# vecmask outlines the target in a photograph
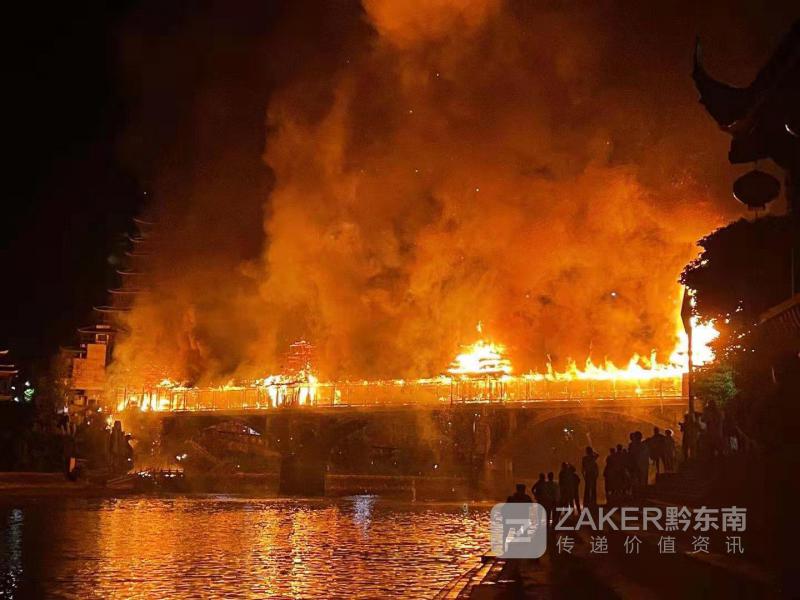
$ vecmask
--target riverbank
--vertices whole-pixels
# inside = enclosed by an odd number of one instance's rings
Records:
[[[668,556],[659,555],[656,544],[643,541],[640,555],[632,556],[616,553],[598,556],[591,553],[591,539],[578,536],[571,554],[560,553],[554,547],[537,560],[504,560],[491,556],[484,556],[481,566],[472,570],[440,593],[439,599],[492,600],[511,598],[538,598],[588,597],[602,599],[628,598],[647,599],[686,597],[709,597],[767,598],[781,596],[781,587],[773,574],[766,573],[763,568],[742,558],[733,558],[719,553],[699,554],[681,552]]]
[[[727,552],[723,536],[708,533],[709,547],[699,550],[691,543],[693,530],[686,536],[683,532],[635,531],[636,543],[626,548],[626,541],[634,534],[620,530],[608,530],[601,533],[579,530],[563,533],[548,532],[547,552],[537,560],[505,560],[490,554],[482,557],[481,564],[464,573],[440,592],[439,599],[480,600],[514,598],[558,598],[569,597],[620,598],[729,597],[752,598],[780,597],[785,590],[785,584],[771,564],[765,562],[752,554],[746,533],[742,537],[744,544],[741,554]],[[663,534],[675,541],[675,548],[667,551],[661,541]],[[559,543],[559,538],[568,539],[568,544]],[[622,524],[615,518],[614,522],[618,528]],[[599,545],[599,538],[605,539],[605,544]]]
[[[180,493],[219,493],[269,497],[280,497],[279,473],[191,473],[154,470],[121,476],[109,481],[90,477],[73,481],[67,480],[62,472],[0,472],[0,495],[92,495],[111,496],[129,493],[173,492]],[[450,477],[429,477],[333,474],[329,472],[325,479],[325,497],[337,497],[363,495],[373,495],[388,499],[411,501],[456,501],[469,502],[480,501],[469,487],[465,479]]]
[[[52,495],[59,496],[101,496],[118,495],[121,491],[85,481],[70,481],[60,472],[0,472],[0,496],[26,496],[37,495],[48,496]]]

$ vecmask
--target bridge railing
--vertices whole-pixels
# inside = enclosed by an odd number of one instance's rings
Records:
[[[431,380],[376,382],[372,381],[311,384],[286,384],[256,387],[202,388],[118,388],[114,393],[111,409],[120,411],[130,408],[158,411],[222,411],[259,410],[290,406],[328,407],[345,406],[353,407],[366,406],[427,405],[447,403],[484,402],[587,401],[627,398],[658,399],[683,397],[681,378],[663,378],[644,381],[586,380],[559,381],[539,380],[522,377],[504,377],[506,378],[438,379]]]

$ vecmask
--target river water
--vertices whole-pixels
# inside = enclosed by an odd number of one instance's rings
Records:
[[[128,497],[115,499],[53,498],[0,499],[0,597],[127,598],[430,598],[454,577],[474,565],[489,545],[487,505],[399,503],[368,496],[316,500],[260,499],[216,496],[188,497]]]

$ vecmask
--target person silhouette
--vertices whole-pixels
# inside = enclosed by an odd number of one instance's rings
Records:
[[[603,472],[605,487],[605,491],[607,500],[611,498],[615,493],[617,480],[616,473],[616,465],[617,461],[616,450],[613,446],[609,451]]]
[[[664,433],[664,463],[665,471],[669,472],[674,471],[676,450],[676,445],[672,429],[666,429]]]
[[[575,509],[579,514],[581,509],[580,496],[580,477],[577,473],[576,467],[569,463],[569,468],[572,481],[571,490],[573,495],[571,500],[570,507],[574,504]]]
[[[533,507],[533,500],[526,492],[526,488],[525,484],[519,483],[515,486],[515,493],[507,497],[506,503],[518,504],[525,503],[529,504]],[[503,548],[507,551],[509,540],[509,535],[512,529],[519,534],[519,522],[507,521],[508,511],[506,510],[503,518],[502,533]],[[512,513],[518,513],[518,509],[513,509]],[[515,514],[514,518],[520,517],[520,514]]]
[[[584,507],[594,507],[597,505],[596,486],[598,475],[598,466],[596,461],[598,456],[593,450],[591,446],[587,446],[584,457],[582,459],[582,471],[584,478]]]
[[[517,483],[515,492],[507,498],[506,502],[511,503],[522,503],[520,502],[532,503],[533,501],[531,497],[526,493],[526,488],[525,484]]]
[[[545,473],[539,473],[538,480],[534,484],[531,489],[536,502],[543,505],[544,491],[544,485],[546,484]]]
[[[571,507],[572,501],[574,494],[572,487],[573,481],[572,475],[570,471],[568,463],[563,462],[558,475],[558,481],[559,493],[558,506],[563,507]]]
[[[656,468],[656,473],[661,472],[661,467],[665,467],[664,453],[665,454],[666,439],[664,435],[660,433],[659,427],[654,427],[652,436],[645,441],[649,452],[649,456]]]
[[[647,445],[642,439],[643,435],[640,431],[635,431],[630,434],[631,441],[628,448],[628,452],[632,482],[632,486],[635,492],[639,492],[648,482],[649,460],[649,453]]]
[[[546,481],[543,485],[542,499],[541,503],[544,507],[546,511],[547,519],[548,524],[552,522],[556,505],[559,497],[559,486],[554,480],[554,472],[548,472]]]

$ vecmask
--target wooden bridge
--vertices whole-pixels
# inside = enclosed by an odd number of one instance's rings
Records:
[[[557,381],[519,377],[471,379],[441,378],[407,381],[401,380],[322,383],[295,382],[256,386],[208,388],[158,387],[144,388],[118,388],[106,404],[110,412],[133,410],[160,412],[240,412],[263,411],[281,408],[310,408],[314,409],[363,408],[437,407],[460,404],[496,404],[520,407],[524,405],[583,405],[610,406],[614,405],[675,406],[687,404],[681,378],[669,377],[646,380],[579,380]]]

